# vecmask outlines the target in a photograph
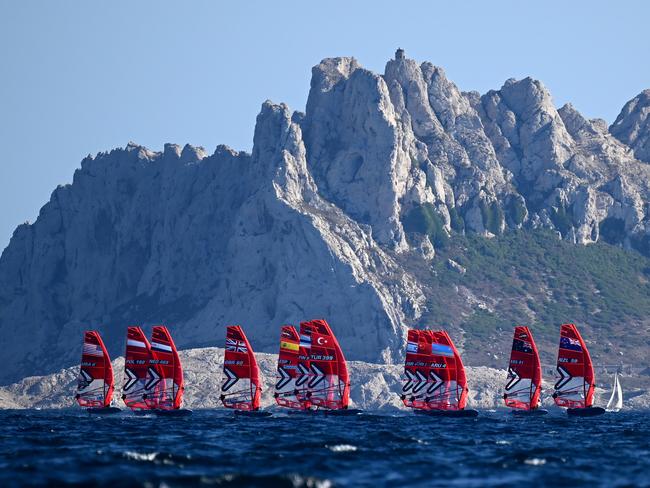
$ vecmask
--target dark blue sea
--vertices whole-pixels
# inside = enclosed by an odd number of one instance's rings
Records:
[[[189,418],[137,417],[127,413],[109,417],[90,416],[76,411],[0,411],[0,486],[50,485],[63,486],[261,486],[286,487],[375,486],[650,486],[650,422],[646,413],[608,414],[598,418],[568,418],[558,410],[545,417],[517,418],[505,412],[482,412],[478,419],[440,419],[402,414],[396,416],[367,414],[354,417],[294,416],[278,415],[268,418],[240,418],[222,410],[197,411]]]

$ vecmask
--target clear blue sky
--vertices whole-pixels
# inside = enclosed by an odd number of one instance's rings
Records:
[[[310,68],[324,57],[354,55],[364,67],[381,72],[397,46],[403,47],[409,57],[442,66],[461,89],[484,91],[499,87],[507,78],[531,76],[542,80],[551,91],[558,106],[569,100],[588,117],[602,117],[611,123],[624,103],[650,84],[650,1],[443,1],[291,1],[113,1],[105,2],[4,0],[0,5],[0,249],[4,248],[15,226],[27,220],[33,221],[57,184],[68,183],[84,155],[125,145],[130,139],[159,151],[165,142],[200,144],[211,152],[220,143],[247,150],[251,149],[254,121],[262,102],[268,98],[303,111],[309,88]]]

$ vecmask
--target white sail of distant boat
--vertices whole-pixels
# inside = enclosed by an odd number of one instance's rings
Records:
[[[614,383],[612,388],[612,392],[609,400],[606,407],[606,411],[611,412],[619,412],[623,405],[623,399],[622,390],[619,378],[618,373],[615,373]]]

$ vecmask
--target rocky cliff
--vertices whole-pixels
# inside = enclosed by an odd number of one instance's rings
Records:
[[[81,330],[98,327],[114,356],[121,352],[126,324],[169,323],[180,348],[221,344],[226,323],[242,323],[258,351],[274,351],[280,324],[326,316],[350,358],[369,361],[400,361],[406,326],[436,325],[435,306],[456,304],[460,313],[446,325],[457,330],[461,346],[475,341],[463,323],[475,311],[491,307],[469,283],[453,289],[436,288],[436,272],[425,273],[450,235],[476,235],[488,238],[522,229],[528,232],[545,229],[574,244],[605,242],[650,256],[649,100],[647,91],[629,102],[609,130],[604,121],[587,119],[569,104],[557,110],[547,89],[536,79],[508,80],[501,89],[487,93],[463,92],[437,66],[410,60],[400,50],[381,75],[365,69],[353,58],[328,58],[315,67],[305,113],[291,112],[287,106],[265,102],[257,119],[251,155],[220,146],[210,156],[201,148],[168,144],[159,153],[134,144],[84,159],[70,184],[56,189],[34,223],[19,226],[0,259],[0,331],[2,368],[0,382],[13,381],[25,375],[50,372],[77,361]],[[647,326],[643,316],[630,319]]]
[[[625,105],[616,120],[610,128],[611,134],[632,149],[636,158],[643,161],[650,163],[650,89],[647,89],[627,103]]]

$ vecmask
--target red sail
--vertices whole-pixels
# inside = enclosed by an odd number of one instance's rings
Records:
[[[425,331],[431,337],[430,370],[427,380],[428,382],[424,404],[426,408],[440,410],[459,410],[465,408],[466,396],[466,382],[463,364],[448,334],[442,331]]]
[[[453,342],[447,332],[443,331],[449,344],[453,350],[456,364],[457,399],[457,409],[462,410],[466,407],[468,393],[467,380],[463,362]]]
[[[281,331],[280,342],[276,380],[274,396],[277,404],[283,407],[294,409],[304,409],[303,403],[298,397],[298,392],[296,388],[296,379],[298,375],[299,352],[300,338],[294,326],[288,325],[282,327]]]
[[[222,393],[221,398],[223,405],[227,408],[250,411],[259,409],[260,399],[261,394],[259,368],[252,349],[241,326],[228,326],[227,330],[224,360],[224,377],[221,389]]]
[[[160,375],[155,366],[150,363],[152,357],[151,347],[145,335],[140,327],[128,327],[125,360],[125,369],[123,389],[123,399],[126,405],[133,410],[149,409],[151,407],[147,403],[147,398],[154,393],[156,385],[160,380]]]
[[[517,409],[530,410],[537,408],[540,399],[542,377],[540,360],[538,351],[531,332],[528,327],[515,326],[514,335],[508,371],[507,383],[505,387],[504,400],[506,406]]]
[[[311,328],[311,350],[309,358],[311,376],[308,383],[309,399],[312,405],[329,409],[347,409],[349,401],[349,378],[346,360],[337,340],[326,321],[320,319],[307,322]]]
[[[307,409],[311,408],[309,384],[313,376],[311,373],[310,365],[311,343],[312,325],[308,322],[302,322],[300,325],[299,344],[296,380],[295,378],[296,394],[297,400],[301,403],[302,409]]]
[[[179,409],[181,407],[184,385],[182,365],[176,347],[170,334],[167,328],[163,326],[154,326],[151,338],[151,347],[153,358],[150,363],[155,366],[156,370],[160,375],[160,380],[155,388],[154,394],[147,401],[151,408],[167,410]]]
[[[404,383],[402,389],[402,399],[405,405],[414,408],[433,410],[461,410],[465,408],[467,396],[466,376],[462,361],[450,337],[445,331],[417,330],[409,330],[407,338],[407,353],[406,357]]]
[[[80,368],[76,398],[79,405],[83,407],[108,407],[112,399],[114,388],[114,382],[113,371],[110,358],[98,331],[86,331],[84,335],[83,347]]]
[[[593,366],[586,345],[577,328],[574,324],[563,324],[561,328],[557,364],[557,370],[560,377],[555,385],[554,400],[557,406],[572,408],[583,408],[592,406],[595,386],[595,379]]]
[[[427,407],[425,400],[428,384],[428,380],[432,365],[431,356],[431,346],[432,338],[429,331],[422,331],[414,329],[409,329],[407,335],[406,355],[401,398],[406,407],[426,409]]]

